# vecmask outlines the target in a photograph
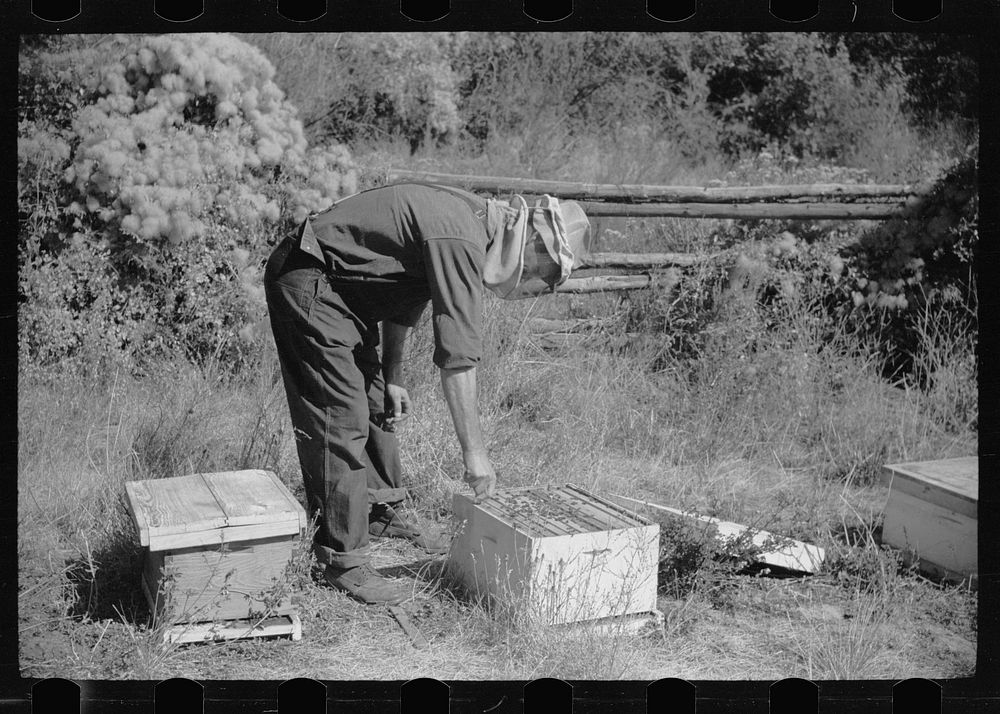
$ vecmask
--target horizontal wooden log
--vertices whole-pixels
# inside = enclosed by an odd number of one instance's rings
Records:
[[[588,217],[664,217],[758,219],[791,219],[814,220],[826,219],[845,220],[883,220],[899,215],[904,205],[897,203],[892,204],[782,203],[646,203],[638,204],[587,202],[579,202]]]
[[[578,294],[583,294],[613,291],[642,289],[650,287],[654,282],[650,275],[610,275],[581,278],[570,278],[555,288],[555,293]]]
[[[552,333],[566,333],[583,330],[594,330],[612,323],[608,319],[554,319],[539,317],[534,317],[527,320],[525,324],[529,332],[533,334]]]
[[[587,269],[622,268],[631,269],[653,269],[674,266],[689,266],[708,261],[715,257],[714,255],[683,253],[644,253],[640,254],[622,253],[595,253],[583,256],[578,269]]]
[[[467,175],[396,169],[389,169],[388,176],[389,181],[419,180],[452,185],[475,191],[494,193],[548,194],[556,197],[583,200],[625,200],[633,202],[688,202],[721,203],[807,199],[859,200],[877,198],[905,197],[925,192],[926,187],[907,185],[815,184],[781,186],[775,185],[743,187],[712,187],[629,184],[603,184]]]
[[[642,335],[638,333],[627,333],[619,335],[609,335],[585,333],[548,332],[525,335],[521,338],[543,349],[564,349],[584,347],[612,347],[621,348],[628,345],[631,341],[641,339]]]
[[[529,332],[534,334],[552,332],[567,332],[577,327],[581,321],[579,320],[562,320],[537,317],[527,319],[525,324]]]

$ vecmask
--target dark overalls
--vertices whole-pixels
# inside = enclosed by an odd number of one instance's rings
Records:
[[[368,561],[368,516],[371,502],[396,503],[405,497],[396,435],[384,429],[385,393],[378,348],[380,320],[413,326],[427,302],[431,303],[435,342],[434,363],[443,368],[473,367],[481,357],[482,266],[486,247],[486,230],[467,199],[426,185],[404,184],[362,192],[307,220],[272,252],[265,271],[264,282],[272,330],[279,358],[309,509],[319,523],[314,545],[318,561],[336,568],[351,568]]]

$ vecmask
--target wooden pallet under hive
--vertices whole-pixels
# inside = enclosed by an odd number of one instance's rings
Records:
[[[490,597],[506,606],[513,606],[543,624],[560,624],[648,614],[656,621],[656,592],[659,549],[659,526],[623,508],[573,485],[503,490],[477,504],[462,494],[454,495],[454,514],[458,527],[448,560],[448,569],[474,594]]]
[[[282,579],[307,522],[304,509],[272,472],[259,470],[230,471],[126,483],[127,500],[144,549],[144,565],[141,580],[142,589],[158,623],[170,626],[164,638],[173,641],[193,641],[287,634],[297,640],[302,630]]]

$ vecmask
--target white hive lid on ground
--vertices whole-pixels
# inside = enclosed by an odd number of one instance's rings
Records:
[[[892,489],[897,489],[926,501],[975,518],[977,514],[978,500],[978,456],[885,465],[884,482]]]
[[[126,482],[128,504],[140,536],[140,544],[154,551],[197,546],[218,545],[222,543],[298,534],[306,527],[306,515],[303,508],[273,472],[261,469],[198,474],[160,479]]]

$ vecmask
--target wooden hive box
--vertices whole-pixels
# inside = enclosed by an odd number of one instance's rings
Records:
[[[558,624],[649,613],[656,614],[659,526],[611,502],[572,485],[500,491],[477,505],[467,497],[456,493],[453,501],[457,530],[448,559],[448,569],[474,594],[495,596],[501,602],[517,607],[544,624]]]
[[[915,555],[923,571],[950,580],[976,579],[978,574],[977,543],[978,479],[978,457],[965,457],[942,460],[885,465],[883,478],[890,490],[884,513],[882,542]]]
[[[228,471],[125,483],[128,504],[139,533],[140,544],[145,547],[142,587],[153,613],[177,624],[253,618],[268,609],[275,615],[293,614],[287,588],[282,588],[284,571],[306,526],[306,512],[273,472],[258,470]]]

